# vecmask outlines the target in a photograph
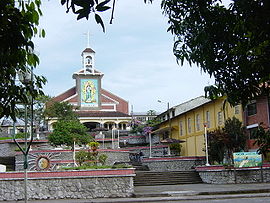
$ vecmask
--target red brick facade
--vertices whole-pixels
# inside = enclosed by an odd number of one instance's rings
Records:
[[[252,103],[248,105],[245,109],[244,114],[244,124],[249,132],[248,148],[251,149],[255,149],[258,147],[253,145],[254,141],[254,139],[252,139],[252,130],[257,128],[258,124],[259,126],[261,122],[264,128],[269,128],[269,106],[268,97],[266,96],[262,96]],[[256,109],[255,112],[252,108],[252,113],[249,108],[252,105],[257,108]]]
[[[121,98],[106,90],[101,88],[101,108],[100,113],[104,115],[104,110],[106,113],[106,110],[110,111],[119,112],[128,116],[129,112],[129,106],[127,101]],[[76,87],[73,87],[63,93],[53,98],[53,101],[61,102],[62,101],[66,101],[72,103],[74,106],[78,106],[78,96],[76,93]],[[97,111],[91,111],[88,113],[93,112],[93,114],[97,114]]]

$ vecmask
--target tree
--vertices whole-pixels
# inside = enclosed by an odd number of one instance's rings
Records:
[[[111,25],[114,17],[115,1],[116,0],[105,0],[101,2],[97,0],[61,0],[61,4],[66,6],[66,10],[67,14],[70,10],[76,15],[77,15],[77,20],[84,18],[89,19],[89,14],[94,13],[96,23],[101,25],[102,29],[103,27],[103,32],[105,32],[105,26],[102,19],[98,13],[103,12],[110,9],[112,7],[112,10],[110,22]],[[154,0],[144,0],[145,3],[149,2],[150,3]],[[111,2],[112,6],[110,6],[109,6]]]
[[[56,146],[64,144],[68,146],[72,146],[73,148],[73,143],[75,140],[76,144],[80,144],[79,145],[88,143],[92,140],[91,136],[87,134],[87,128],[77,120],[58,120],[53,126],[53,130],[52,134],[49,135],[48,139],[51,144]]]
[[[220,164],[223,160],[224,156],[224,153],[229,160],[229,162],[232,162],[233,154],[233,152],[237,152],[245,150],[247,137],[241,123],[237,118],[233,117],[232,119],[230,118],[225,121],[225,124],[223,128],[219,128],[209,133],[209,152],[210,158],[212,162],[216,161]]]
[[[265,158],[266,156],[267,158],[267,153],[269,153],[270,151],[270,132],[269,128],[267,129],[262,126],[262,124],[260,124],[257,130],[256,132],[255,130],[254,136],[255,140],[254,145],[258,145],[259,147],[257,151],[259,154],[263,154]]]
[[[244,105],[250,100],[255,98],[259,95],[269,91],[269,85],[268,85],[270,74],[269,64],[270,44],[269,38],[270,32],[270,1],[266,0],[233,0],[228,8],[220,4],[221,0],[163,0],[162,5],[165,15],[169,18],[168,22],[170,26],[168,30],[175,36],[174,53],[177,59],[182,65],[185,61],[197,64],[203,71],[208,73],[215,78],[215,85],[205,88],[206,94],[212,98],[222,95],[227,95],[229,103],[233,105],[240,103]]]
[[[154,115],[152,116],[156,115],[156,111],[154,110],[148,110],[147,113],[147,115]]]
[[[0,58],[0,66],[1,70],[0,79],[0,118],[4,116],[9,117],[10,115],[13,120],[16,120],[17,104],[29,104],[32,97],[35,98],[43,93],[41,89],[46,80],[44,77],[35,75],[33,74],[32,79],[27,83],[23,84],[17,81],[18,73],[24,73],[29,72],[38,65],[39,61],[38,57],[35,53],[34,48],[34,44],[32,40],[33,36],[40,34],[43,38],[45,34],[44,30],[38,29],[39,22],[39,18],[42,14],[40,8],[41,0],[29,1],[1,0],[0,3]]]
[[[73,110],[73,106],[67,102],[58,102],[50,101],[47,103],[47,107],[44,113],[47,118],[56,118],[59,120],[72,120],[77,119],[77,116]]]
[[[205,88],[206,95],[213,99],[219,96],[227,95],[229,104],[236,105],[242,103],[244,106],[251,100],[262,94],[269,94],[269,81],[270,70],[268,67],[269,62],[270,46],[269,36],[270,34],[270,2],[267,0],[232,0],[229,7],[222,6],[222,0],[162,0],[161,6],[164,13],[168,18],[169,27],[168,30],[175,36],[174,53],[178,61],[182,64],[186,61],[197,64],[204,72],[208,73],[215,78],[215,84]],[[105,29],[103,22],[97,12],[101,12],[110,8],[109,3],[113,3],[111,22],[113,18],[114,6],[115,0],[106,0],[98,4],[98,1],[90,0],[86,1],[68,0],[61,0],[62,4],[67,6],[67,12],[71,9],[74,14],[78,15],[77,19],[85,18],[88,19],[90,13],[95,13],[96,22],[101,24],[104,31]],[[152,2],[152,0],[144,0],[144,2]]]

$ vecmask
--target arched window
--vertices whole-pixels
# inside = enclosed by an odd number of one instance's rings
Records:
[[[92,57],[91,56],[87,56],[86,59],[85,63],[87,64],[85,65],[92,65]]]

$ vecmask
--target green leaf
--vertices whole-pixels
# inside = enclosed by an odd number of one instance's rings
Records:
[[[103,32],[105,32],[105,27],[103,22],[101,18],[98,14],[95,14],[95,19],[98,25],[99,23],[102,27],[103,29]]]
[[[68,0],[61,0],[61,4],[64,5],[67,1]]]
[[[103,7],[104,6],[112,0],[106,0],[102,2],[97,5],[98,6]]]
[[[104,7],[97,6],[96,9],[97,11],[102,12],[107,10],[111,8],[112,7],[106,6],[102,6]]]
[[[41,32],[42,37],[45,38],[45,34],[46,34],[44,29],[42,29]]]

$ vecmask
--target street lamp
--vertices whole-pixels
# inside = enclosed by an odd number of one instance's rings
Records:
[[[171,138],[171,126],[172,128],[171,123],[171,118],[170,113],[171,113],[170,109],[170,105],[168,101],[167,103],[167,109],[168,115],[167,113],[168,117],[169,118],[167,118],[169,122],[169,131],[168,138]],[[169,144],[168,147],[168,154],[170,157],[171,154]],[[157,101],[160,103],[165,103],[160,100]]]
[[[15,130],[14,133],[13,140],[19,148],[22,153],[23,153],[24,157],[24,171],[25,175],[24,180],[24,187],[25,199],[25,203],[27,203],[28,199],[27,194],[27,177],[28,159],[28,155],[31,145],[33,141],[33,121],[34,117],[33,110],[33,96],[31,96],[30,101],[30,141],[28,144],[27,139],[27,131],[28,123],[27,102],[25,105],[25,143],[24,150],[16,140],[15,137]],[[25,85],[26,86],[30,86],[30,91],[33,91],[33,67],[31,67],[31,70],[27,69],[23,72],[21,70],[18,74],[18,77],[21,83]]]
[[[206,158],[206,166],[210,166],[209,162],[208,153],[208,144],[207,129],[208,123],[206,123],[208,122],[204,123],[204,128],[205,140],[205,144]]]

